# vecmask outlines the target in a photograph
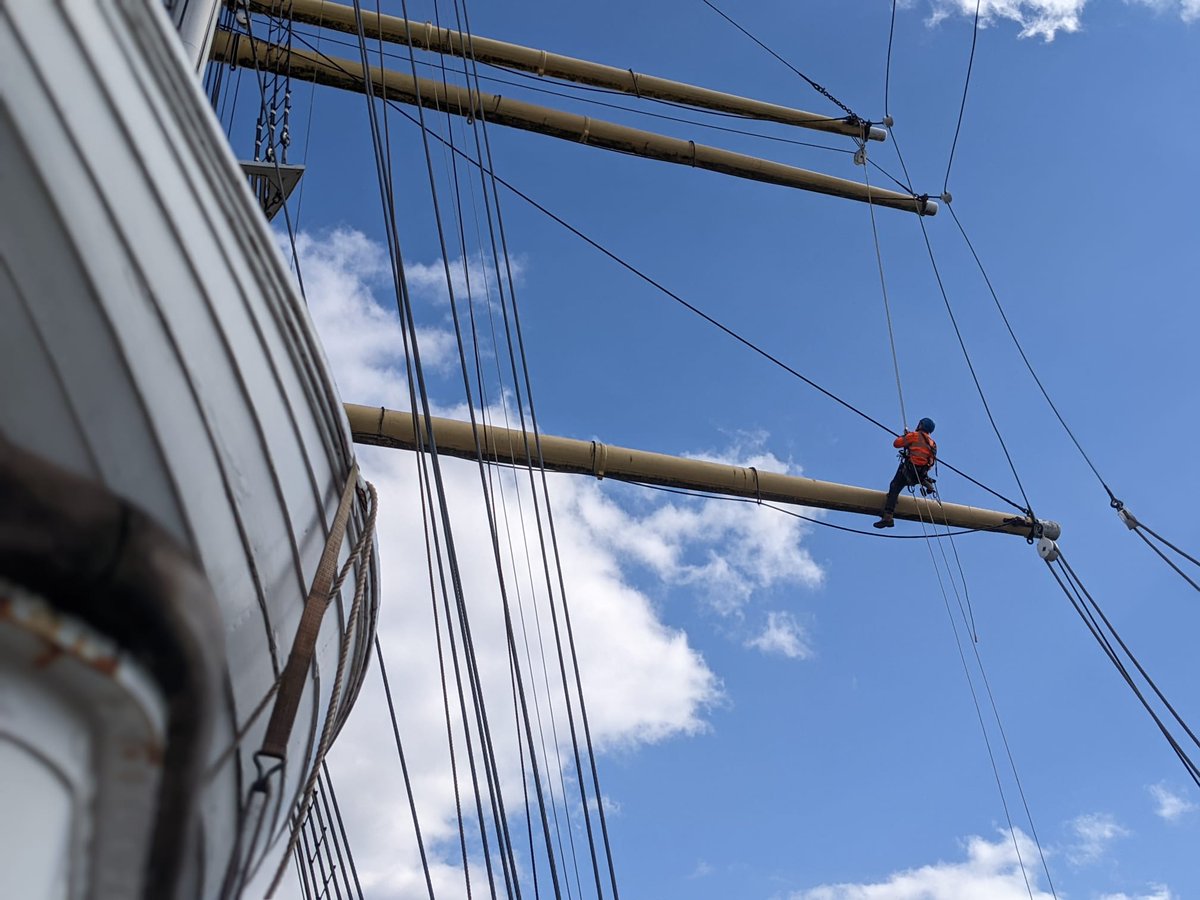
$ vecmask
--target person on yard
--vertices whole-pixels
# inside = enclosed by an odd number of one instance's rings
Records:
[[[889,487],[884,509],[880,520],[872,524],[877,528],[889,528],[894,526],[894,512],[901,490],[907,487],[920,485],[923,493],[934,493],[934,480],[927,475],[937,458],[937,446],[931,435],[935,427],[934,421],[927,417],[920,420],[915,431],[910,431],[894,440],[893,445],[900,449],[901,461]]]

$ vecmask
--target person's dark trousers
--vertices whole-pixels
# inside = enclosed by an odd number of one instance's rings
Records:
[[[885,505],[885,515],[893,514],[897,503],[899,494],[904,488],[919,485],[928,472],[929,466],[916,466],[907,460],[902,460],[890,484]]]

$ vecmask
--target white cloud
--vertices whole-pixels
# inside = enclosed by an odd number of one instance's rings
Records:
[[[1080,28],[1082,11],[1089,0],[982,0],[979,4],[980,25],[985,28],[999,18],[1017,23],[1020,28],[1020,37],[1038,36],[1051,42],[1059,31],[1074,32]],[[931,12],[928,21],[929,26],[934,26],[953,14],[975,16],[976,0],[931,0]]]
[[[1151,884],[1147,886],[1150,893],[1129,894],[1124,892],[1100,895],[1096,900],[1179,900],[1178,896],[1171,891],[1169,887],[1159,884]]]
[[[468,286],[477,303],[484,303],[489,295],[498,301],[497,272],[490,260],[472,258],[469,266],[464,267],[461,257],[450,263],[451,283],[456,301],[462,303],[468,295]],[[405,270],[410,289],[440,304],[448,304],[450,295],[446,283],[446,268],[439,260],[429,264],[416,261],[408,261]],[[512,257],[508,267],[500,273],[503,279],[503,289],[506,295],[509,289],[507,279],[510,268],[514,282],[520,284],[524,270],[524,262],[518,257]]]
[[[1155,814],[1169,822],[1176,822],[1182,817],[1198,808],[1197,804],[1187,799],[1185,795],[1176,792],[1167,787],[1164,782],[1147,787],[1156,804]]]
[[[1093,864],[1101,860],[1112,843],[1116,840],[1129,836],[1130,832],[1119,824],[1113,815],[1106,813],[1091,813],[1078,816],[1068,824],[1073,835],[1073,842],[1067,850],[1067,857],[1074,864],[1080,866]]]
[[[1059,32],[1073,33],[1081,28],[1084,9],[1089,0],[982,0],[979,4],[980,26],[986,28],[998,19],[1018,24],[1020,37],[1040,37],[1050,43]],[[1162,14],[1177,14],[1184,23],[1200,22],[1200,0],[1125,0],[1126,4],[1144,6]],[[930,13],[926,21],[931,28],[953,15],[975,17],[976,0],[930,0]]]
[[[1126,0],[1127,3],[1149,7],[1159,13],[1173,13],[1177,11],[1182,21],[1188,23],[1200,20],[1200,0]]]
[[[634,747],[704,731],[706,710],[723,699],[721,683],[683,632],[664,623],[643,586],[647,574],[724,612],[740,611],[759,587],[820,585],[823,573],[801,545],[802,522],[750,505],[652,495],[622,506],[602,482],[551,474],[549,486],[592,738],[598,750]],[[397,716],[435,889],[448,897],[464,892],[436,635],[448,642],[445,610],[431,606],[416,459],[409,454],[363,447],[359,460],[381,495],[378,534],[383,592],[379,631],[397,704]],[[555,573],[553,611],[548,594],[528,479],[510,471],[492,473],[504,578],[543,783],[562,831],[583,828],[554,635],[554,616],[564,626]],[[310,308],[341,391],[352,401],[408,408],[401,336],[390,301],[391,283],[384,249],[355,231],[342,230],[298,240]],[[377,667],[373,665],[356,707],[329,760],[367,896],[388,898],[424,897],[425,886]],[[522,782],[503,609],[477,464],[442,458],[447,500],[501,784],[510,819],[524,832]],[[422,302],[421,346],[426,364],[447,365],[457,356],[436,293],[441,265],[408,265],[413,296]],[[467,757],[452,670],[447,670],[460,798],[464,806],[473,887],[486,889]],[[606,812],[620,811],[619,798],[604,797]],[[757,451],[758,464],[786,465]],[[517,852],[519,866],[529,865],[528,849]]]
[[[739,614],[755,591],[787,583],[813,587],[821,585],[824,573],[800,542],[807,529],[803,521],[749,504],[710,499],[681,498],[656,504],[642,516],[618,505],[596,482],[585,482],[578,494],[578,513],[599,541],[620,557],[638,562],[668,584],[689,588],[721,616]]]
[[[715,870],[713,866],[703,859],[699,859],[696,864],[695,868],[689,876],[689,879],[694,879],[705,878],[713,874]]]
[[[766,624],[761,632],[746,642],[746,646],[754,648],[768,654],[778,654],[793,659],[809,659],[813,652],[809,645],[805,631],[789,612],[783,611],[769,611]]]
[[[961,900],[967,898],[980,900],[1051,900],[1051,894],[1038,888],[1037,847],[1019,828],[1016,832],[1017,847],[1009,834],[1003,833],[993,843],[975,835],[966,840],[967,859],[959,862],[940,862],[894,873],[884,881],[871,883],[846,883],[825,885],[789,894],[789,900]]]
[[[296,245],[311,315],[329,361],[337,361],[333,368],[339,392],[349,402],[396,407],[408,407],[402,333],[396,305],[379,297],[393,297],[391,272],[385,249],[356,230],[336,229],[316,235],[304,232],[297,236]],[[418,322],[418,342],[423,364],[436,371],[451,363],[455,349],[453,334],[447,329]],[[429,299],[414,288],[414,299]]]

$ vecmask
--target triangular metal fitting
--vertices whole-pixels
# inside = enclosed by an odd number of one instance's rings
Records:
[[[279,164],[269,161],[241,161],[240,166],[249,177],[252,190],[258,199],[267,219],[271,220],[279,212],[298,183],[305,170],[304,165],[289,165]]]

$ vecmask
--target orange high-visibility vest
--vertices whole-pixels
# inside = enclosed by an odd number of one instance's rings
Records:
[[[911,463],[917,466],[930,466],[936,461],[936,443],[930,435],[919,431],[911,431],[900,437],[895,439],[893,445],[898,448],[902,448]]]

